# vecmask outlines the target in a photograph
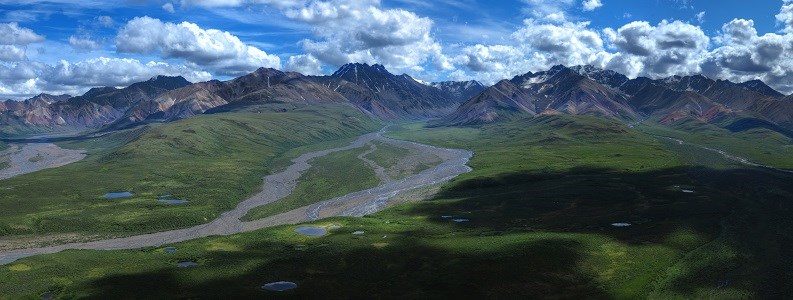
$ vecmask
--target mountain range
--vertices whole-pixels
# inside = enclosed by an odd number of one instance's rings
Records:
[[[651,120],[664,125],[691,119],[719,125],[732,130],[743,130],[759,126],[789,133],[793,126],[793,96],[785,96],[759,80],[737,83],[724,80],[715,80],[699,75],[653,79],[642,77],[631,79],[620,73],[591,66],[555,66],[546,71],[523,74],[487,87],[476,81],[424,83],[405,75],[392,74],[381,65],[351,63],[343,66],[330,76],[312,76],[266,68],[261,68],[247,75],[226,81],[189,82],[181,77],[160,76],[122,88],[107,87],[95,88],[80,96],[42,94],[24,101],[0,101],[0,125],[7,128],[29,127],[41,130],[50,128],[117,129],[153,122],[166,122],[204,113],[231,111],[255,105],[282,103],[297,105],[336,104],[351,105],[372,116],[385,120],[405,120],[436,119],[434,126],[474,125],[530,116],[554,114],[593,115],[634,122]]]
[[[674,76],[656,80],[644,77],[630,79],[626,76],[611,70],[604,70],[591,66],[564,67],[560,65],[543,72],[529,73],[499,82],[464,103],[454,112],[434,124],[439,125],[470,125],[488,123],[523,116],[551,114],[595,115],[633,121],[650,120],[667,125],[684,120],[693,120],[720,125],[733,130],[744,130],[759,126],[785,132],[793,127],[793,96],[785,96],[758,80],[736,83],[725,80],[714,80],[701,75],[685,76]]]
[[[80,96],[72,97],[66,95],[56,96],[43,94],[24,101],[0,101],[0,125],[24,126],[41,128],[62,127],[87,128],[121,128],[147,122],[171,121],[210,111],[222,111],[250,105],[273,103],[307,104],[340,103],[352,105],[376,117],[387,120],[436,118],[448,115],[472,95],[480,92],[486,88],[478,82],[446,82],[435,86],[423,84],[407,75],[395,75],[390,73],[381,65],[356,64],[346,64],[330,76],[307,76],[297,73],[261,68],[250,74],[227,81],[212,80],[193,84],[181,77],[160,76],[120,89],[109,87],[95,88]]]

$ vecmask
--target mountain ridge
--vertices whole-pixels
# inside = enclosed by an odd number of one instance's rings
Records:
[[[640,77],[632,79],[620,73],[587,65],[568,67],[559,64],[545,71],[531,72],[500,81],[489,88],[475,80],[426,83],[405,75],[392,74],[381,64],[351,63],[342,66],[330,75],[310,76],[268,68],[260,68],[248,74],[225,81],[212,80],[193,84],[180,76],[156,76],[123,88],[107,87],[92,88],[83,95],[73,97],[42,94],[23,101],[0,101],[0,124],[20,126],[95,128],[117,129],[150,122],[168,122],[211,111],[215,112],[230,111],[248,106],[277,103],[296,105],[311,105],[335,103],[352,105],[371,116],[386,120],[441,118],[435,125],[475,125],[523,116],[551,114],[591,115],[632,121],[651,118],[663,124],[670,124],[689,117],[706,123],[725,116],[749,115],[784,127],[793,127],[793,96],[785,96],[757,79],[737,84],[726,80],[714,80],[701,75],[675,76],[659,79]]]

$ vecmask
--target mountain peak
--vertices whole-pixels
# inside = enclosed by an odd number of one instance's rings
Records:
[[[137,87],[146,89],[146,87],[151,87],[165,89],[169,90],[178,88],[186,86],[191,84],[191,82],[187,81],[184,77],[180,76],[171,76],[159,75],[151,78],[148,81],[136,83],[129,86],[132,87]]]
[[[81,95],[87,98],[102,94],[108,93],[117,90],[115,87],[97,87],[89,89],[85,94]]]
[[[350,74],[363,73],[378,73],[383,74],[392,75],[384,66],[380,64],[376,64],[370,65],[366,63],[349,63],[340,67],[332,76],[344,78]]]
[[[560,65],[555,65],[548,71],[551,73],[555,73],[568,69],[566,66],[559,64]]]
[[[29,99],[28,100],[34,101],[39,100],[44,101],[48,103],[51,103],[63,101],[68,99],[72,97],[71,96],[66,94],[59,95],[55,95],[44,93],[40,93],[40,94]]]
[[[759,92],[759,93],[774,97],[784,97],[784,94],[781,93],[772,88],[767,85],[762,81],[758,79],[756,79],[737,84],[743,88],[752,91]]]
[[[251,74],[262,76],[279,76],[284,74],[285,73],[281,71],[276,69],[263,67],[260,67]]]

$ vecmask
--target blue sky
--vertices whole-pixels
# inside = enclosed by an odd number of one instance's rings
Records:
[[[793,42],[793,4],[780,0],[757,1],[751,4],[737,0],[522,0],[500,1],[459,0],[119,0],[0,0],[0,32],[21,37],[0,43],[0,98],[22,99],[41,92],[78,94],[95,85],[122,86],[157,74],[182,75],[193,81],[231,78],[264,66],[313,74],[330,73],[345,62],[381,63],[394,73],[406,73],[418,79],[428,81],[476,79],[488,83],[527,72],[543,70],[555,64],[590,64],[636,76],[660,77],[701,73],[711,77],[740,81],[762,79],[783,92],[793,92]]]

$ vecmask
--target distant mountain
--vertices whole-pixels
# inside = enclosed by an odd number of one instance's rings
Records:
[[[491,87],[462,105],[459,109],[442,120],[440,124],[465,125],[488,123],[512,117],[517,113],[523,113],[528,115],[564,113],[578,115],[594,115],[632,119],[638,116],[629,105],[624,95],[598,83],[576,70],[559,65],[543,72],[529,73],[515,77],[508,81],[502,81]]]
[[[420,83],[407,75],[393,75],[380,65],[346,64],[331,76],[306,76],[293,72],[283,72],[275,69],[261,68],[250,74],[224,82],[216,80],[187,86],[167,92],[152,100],[140,102],[137,106],[131,108],[113,127],[121,127],[145,121],[170,121],[209,111],[220,112],[232,110],[252,105],[275,103],[285,103],[303,105],[330,103],[351,104],[372,115],[384,119],[417,119],[443,116],[456,108],[462,100],[442,90]],[[469,87],[472,91],[476,87]]]
[[[757,80],[740,83],[734,83],[727,80],[714,80],[701,75],[691,76],[673,76],[658,80],[653,80],[646,78],[639,78],[632,80],[620,87],[621,90],[632,97],[632,102],[641,103],[647,101],[648,94],[636,91],[636,86],[649,84],[679,92],[693,93],[703,97],[689,95],[688,99],[700,99],[692,102],[687,106],[676,104],[680,109],[673,111],[668,110],[675,105],[666,105],[664,109],[652,112],[655,116],[667,114],[660,119],[671,120],[680,119],[669,115],[675,114],[679,116],[693,116],[704,122],[709,122],[719,117],[743,115],[754,117],[760,117],[777,124],[788,127],[793,127],[793,103],[787,103],[782,99],[784,95],[774,90],[761,81]],[[666,96],[662,97],[668,102],[670,98]]]
[[[456,109],[462,101],[442,90],[419,82],[408,75],[395,75],[390,73],[381,65],[372,65],[356,63],[351,63],[343,66],[330,76],[318,77],[313,77],[342,95],[352,104],[374,115],[387,119],[414,119],[440,117],[447,115]]]
[[[781,98],[785,96],[785,95],[777,91],[770,87],[760,80],[753,80],[737,84],[743,88],[752,91],[772,97],[777,98]]]
[[[530,115],[536,115],[536,111],[537,96],[521,88],[509,80],[503,80],[486,89],[460,106],[455,112],[442,119],[441,123],[445,125],[451,125],[455,126],[488,123],[510,118],[524,113]]]
[[[71,97],[66,95],[56,96],[43,94],[21,102],[13,101],[6,101],[0,109],[0,124],[20,126],[43,127],[67,126],[77,128],[100,127],[115,121],[126,113],[129,108],[143,102],[154,98],[170,90],[191,84],[182,77],[176,77],[158,76],[144,82],[135,83],[126,88],[118,89],[111,87],[93,88],[81,96]]]
[[[203,113],[211,109],[227,105],[242,106],[249,104],[282,103],[316,104],[330,102],[344,102],[343,96],[301,74],[292,72],[282,72],[274,69],[260,68],[252,73],[238,78],[223,82],[216,80],[193,84],[169,91],[149,100],[142,101],[128,110],[125,115],[112,125],[115,128],[127,126],[146,121],[171,121]]]
[[[436,125],[467,125],[488,123],[528,116],[555,114],[591,115],[630,121],[650,119],[666,125],[690,119],[719,124],[733,130],[755,127],[793,129],[793,96],[786,97],[758,80],[736,83],[724,80],[713,80],[703,76],[673,76],[658,80],[642,77],[631,79],[620,73],[591,66],[555,66],[546,71],[523,74],[487,87],[476,81],[425,83],[406,75],[394,75],[381,65],[352,63],[343,66],[330,76],[307,76],[297,73],[261,68],[247,75],[226,81],[215,80],[192,84],[181,77],[160,76],[122,88],[98,87],[76,97],[41,94],[28,100],[0,102],[0,130],[13,127],[50,128],[54,127],[118,129],[149,122],[167,122],[199,114],[231,111],[270,104],[311,105],[334,103],[354,106],[372,116],[387,120],[441,118]]]
[[[329,103],[352,105],[373,116],[383,119],[421,119],[442,117],[453,111],[464,101],[483,90],[484,86],[475,81],[439,83],[434,86],[422,83],[406,75],[395,75],[389,72],[381,65],[355,64],[346,64],[330,76],[307,76],[293,72],[283,72],[275,69],[261,68],[247,75],[227,81],[211,81],[192,84],[181,77],[158,76],[147,81],[133,84],[125,88],[103,87],[93,88],[81,96],[69,97],[42,95],[26,101],[4,103],[0,108],[0,124],[13,124],[17,126],[94,128],[117,129],[148,122],[167,122],[207,112],[223,112],[261,104],[284,103],[296,105],[311,105]]]
[[[555,66],[548,71],[524,74],[507,81],[501,81],[465,103],[457,110],[442,120],[438,125],[466,125],[488,123],[523,116],[554,113],[596,115],[626,120],[651,119],[662,124],[671,124],[687,119],[694,119],[708,123],[718,123],[733,130],[737,128],[748,129],[755,125],[767,128],[793,128],[793,96],[786,97],[758,80],[736,83],[725,80],[713,80],[701,75],[685,76],[674,76],[657,80],[644,77],[633,79],[612,70],[604,70],[591,66],[577,66],[569,68],[562,66]]]
[[[457,102],[462,103],[479,94],[486,89],[486,86],[475,80],[468,81],[457,81],[435,82],[430,84],[430,86],[434,87],[453,97],[454,101]]]

